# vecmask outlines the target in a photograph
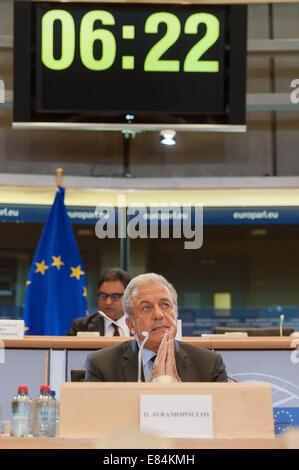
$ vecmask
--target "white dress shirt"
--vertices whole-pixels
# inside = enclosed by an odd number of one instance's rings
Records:
[[[125,321],[126,317],[124,314],[122,317],[117,320],[116,321],[116,322],[119,326],[119,335],[121,336],[125,336],[129,337],[131,336],[130,331]],[[104,319],[105,336],[114,336],[114,330],[115,332],[114,326],[112,322],[105,318]]]
[[[149,382],[152,374],[153,366],[153,362],[151,358],[156,357],[156,353],[144,347],[143,348],[141,356],[142,363],[144,376],[145,382]],[[137,335],[135,335],[135,339],[137,342],[140,349],[140,343],[139,339]]]
[[[156,357],[156,354],[152,351],[145,348],[144,348],[142,352],[142,360],[144,376],[145,382],[149,382],[152,375],[153,365],[152,357]]]

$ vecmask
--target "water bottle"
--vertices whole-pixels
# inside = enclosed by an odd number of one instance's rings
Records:
[[[50,393],[51,398],[55,401],[56,406],[55,411],[56,431],[56,436],[58,435],[59,425],[59,402],[56,397],[56,392],[53,390],[51,390]]]
[[[50,387],[47,385],[42,385],[40,388],[40,393],[39,397],[35,400],[33,404],[34,424],[34,437],[56,437],[56,402],[50,395]]]
[[[18,395],[12,400],[11,407],[11,417],[10,432],[11,436],[16,437],[32,437],[33,429],[33,404],[31,399],[28,394],[28,386],[18,386]]]

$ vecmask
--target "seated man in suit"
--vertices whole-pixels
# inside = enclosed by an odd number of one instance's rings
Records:
[[[123,298],[123,307],[127,317],[126,322],[131,331],[135,335],[135,339],[126,341],[116,346],[100,350],[89,354],[86,361],[86,372],[85,381],[133,382],[138,380],[138,350],[145,337],[142,332],[148,333],[148,338],[142,351],[142,367],[141,376],[143,381],[156,381],[159,376],[167,375],[172,377],[174,381],[197,382],[228,381],[222,357],[217,353],[191,345],[187,343],[175,340],[177,315],[177,294],[172,285],[163,277],[157,274],[150,273],[140,275],[132,279],[125,291]]]
[[[119,268],[113,268],[103,273],[98,286],[98,303],[99,311],[84,317],[77,318],[73,321],[70,330],[65,334],[68,336],[75,336],[78,331],[95,331],[99,332],[101,336],[130,336],[130,331],[126,323],[122,305],[122,298],[126,287],[130,281],[131,277],[127,272]]]

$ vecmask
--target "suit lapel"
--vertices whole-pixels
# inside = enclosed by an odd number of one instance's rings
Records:
[[[121,370],[123,375],[124,381],[131,382],[137,382],[138,378],[138,350],[139,352],[138,346],[136,340],[130,341],[121,358]],[[141,374],[141,378],[144,382],[143,368],[142,367]]]
[[[98,315],[99,328],[100,334],[101,336],[105,336],[105,332],[104,319],[103,317],[100,317],[99,313]]]
[[[89,329],[92,331],[98,331],[100,332],[100,336],[104,336],[105,332],[104,331],[104,318],[99,315],[97,311],[90,320]]]
[[[178,341],[175,341],[175,355],[177,370],[179,376],[183,383],[184,382],[191,382],[192,380],[192,372],[190,362],[188,358],[188,354],[183,350]]]

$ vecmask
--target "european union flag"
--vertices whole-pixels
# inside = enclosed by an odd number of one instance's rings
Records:
[[[69,329],[73,319],[85,315],[87,308],[87,296],[85,284],[85,274],[78,249],[64,202],[65,189],[59,186],[57,189],[57,193],[46,222],[31,266],[27,283],[24,310],[24,317],[26,332],[31,335],[64,335]]]
[[[286,431],[295,430],[293,429],[298,429],[299,425],[299,407],[273,407],[274,418],[275,434],[281,434]]]

